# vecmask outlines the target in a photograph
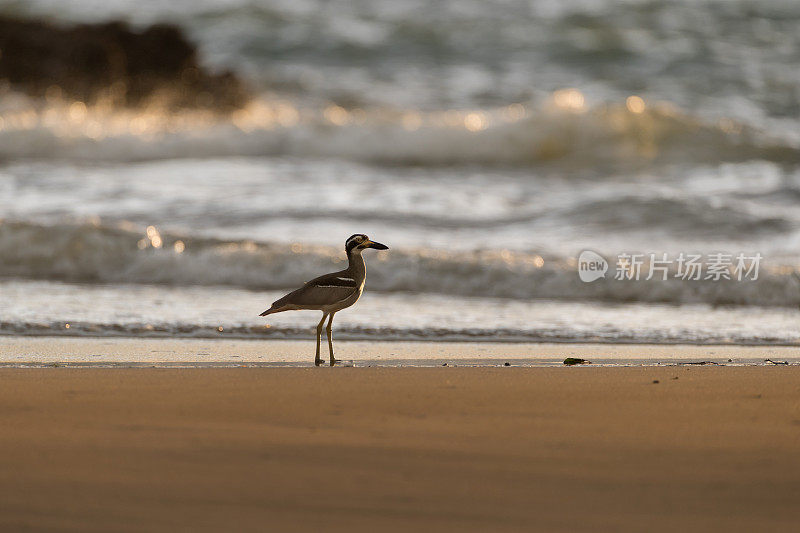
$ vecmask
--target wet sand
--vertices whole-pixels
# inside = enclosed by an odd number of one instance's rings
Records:
[[[444,363],[467,365],[501,365],[507,362],[517,365],[560,365],[566,357],[585,358],[596,364],[667,364],[709,361],[727,364],[761,364],[767,359],[800,363],[800,346],[683,345],[667,344],[650,344],[491,342],[370,341],[336,340],[336,357],[354,366],[399,365],[438,366]],[[0,336],[0,366],[58,364],[62,365],[173,366],[222,366],[249,365],[310,366],[314,357],[314,336],[310,334],[306,340],[274,340],[223,338],[172,338]],[[323,338],[323,357],[327,358],[327,347]]]
[[[449,368],[111,368],[0,368],[0,531],[343,531],[696,531],[795,531],[800,512],[800,367],[691,367]]]

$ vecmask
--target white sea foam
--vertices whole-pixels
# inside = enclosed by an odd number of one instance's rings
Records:
[[[616,304],[543,300],[523,301],[450,295],[388,294],[375,292],[368,284],[367,290],[356,306],[335,315],[335,337],[339,339],[390,340],[538,342],[605,342],[781,344],[799,344],[800,338],[796,326],[800,311],[784,308],[716,307],[703,304],[679,306],[644,304]],[[1,335],[113,336],[280,339],[304,339],[312,342],[318,314],[314,312],[287,312],[261,319],[256,315],[283,293],[274,291],[260,292],[218,287],[172,287],[153,285],[78,285],[33,281],[4,281],[0,285],[4,301],[0,329]]]

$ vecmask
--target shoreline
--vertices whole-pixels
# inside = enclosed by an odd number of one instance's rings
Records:
[[[750,345],[640,344],[628,343],[560,343],[441,341],[335,341],[335,353],[345,366],[441,366],[445,364],[462,366],[560,366],[565,358],[576,357],[592,361],[588,367],[611,366],[649,366],[708,363],[728,366],[745,365],[764,365],[767,359],[800,365],[800,346]],[[237,366],[307,366],[312,364],[315,345],[314,340],[285,340],[89,337],[50,337],[0,336],[0,367],[60,366],[105,367],[165,366],[212,367]],[[322,354],[327,357],[327,348],[323,339]]]

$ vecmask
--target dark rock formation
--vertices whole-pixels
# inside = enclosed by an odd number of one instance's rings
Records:
[[[155,98],[169,107],[198,107],[225,110],[241,106],[248,100],[247,91],[233,73],[211,74],[198,64],[196,49],[176,26],[160,24],[151,26],[140,32],[133,31],[124,23],[120,22],[62,27],[43,22],[19,20],[0,16],[0,80],[7,80],[11,88],[35,96],[59,96],[89,102],[102,98],[121,106],[140,106]]]

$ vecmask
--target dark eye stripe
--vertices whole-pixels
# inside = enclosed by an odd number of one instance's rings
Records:
[[[354,235],[346,241],[346,248],[349,248],[355,246],[362,243],[366,238],[366,236],[357,234],[358,235]]]

